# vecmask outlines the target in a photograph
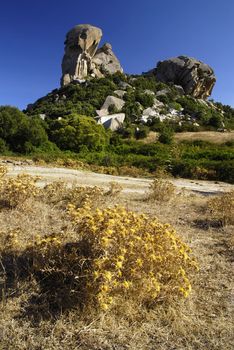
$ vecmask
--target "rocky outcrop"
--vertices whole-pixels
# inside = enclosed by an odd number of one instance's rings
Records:
[[[113,52],[110,44],[105,44],[101,49],[97,50],[99,44],[102,36],[102,29],[86,24],[76,26],[67,33],[65,43],[65,52],[62,63],[62,72],[61,85],[64,86],[68,84],[72,81],[81,81],[89,76],[96,77],[103,77],[106,73],[113,74],[118,71],[123,72],[123,70],[117,58]]]
[[[65,52],[62,63],[62,73],[63,75],[61,81],[62,86],[66,85],[73,80],[84,79],[88,74],[92,68],[92,58],[96,52],[97,48],[102,36],[102,32],[99,28],[89,25],[86,24],[82,25],[77,25],[67,33],[65,43]]]
[[[125,119],[125,114],[123,113],[117,113],[119,114],[105,115],[101,116],[96,118],[98,124],[102,124],[106,129],[111,129],[109,130],[115,131],[121,128]]]
[[[194,97],[197,98],[205,99],[210,96],[216,80],[213,69],[206,64],[193,58],[185,56],[181,56],[172,58],[158,63],[154,73],[159,81],[166,83],[171,83],[182,86],[185,93]]]
[[[123,69],[121,66],[119,61],[115,55],[112,50],[112,46],[108,43],[106,43],[99,49],[97,51],[92,61],[96,68],[98,70],[103,74],[113,74],[119,71],[119,72],[123,73]]]
[[[115,89],[114,94],[121,98],[123,98],[126,93],[126,91],[122,90],[116,90]]]
[[[107,97],[104,103],[101,108],[101,109],[96,111],[99,117],[100,116],[111,114],[109,112],[110,108],[111,108],[117,112],[121,111],[124,105],[125,105],[125,101],[121,99],[114,96],[107,96]]]

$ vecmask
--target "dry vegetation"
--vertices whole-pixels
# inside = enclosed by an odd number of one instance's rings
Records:
[[[106,192],[96,187],[81,188],[73,184],[70,189],[61,182],[55,182],[40,190],[35,186],[36,178],[18,176],[15,180],[5,177],[6,168],[0,167],[1,208],[0,213],[0,288],[1,292],[0,311],[0,350],[76,350],[122,350],[126,349],[149,350],[188,349],[231,350],[233,345],[232,318],[233,305],[232,278],[233,249],[232,222],[223,218],[223,211],[228,219],[233,211],[233,193],[210,199],[184,192],[175,195],[175,188],[165,189],[161,180],[156,180],[151,192],[151,201],[145,201],[146,195],[122,194],[119,184],[112,183]],[[219,212],[218,205],[228,209]],[[200,268],[197,272],[197,261]],[[164,186],[170,186],[167,181]]]
[[[199,132],[182,132],[176,133],[174,137],[175,141],[193,141],[198,140],[207,141],[213,143],[221,144],[230,141],[234,141],[234,131],[225,132],[209,131],[201,131]],[[151,143],[158,139],[159,133],[158,133],[151,131],[150,132],[146,138],[142,141],[141,142],[147,143]]]
[[[163,202],[170,201],[175,195],[175,187],[170,181],[166,181],[159,178],[156,178],[150,185],[149,191],[148,191],[146,199],[150,201],[156,201]]]
[[[186,132],[176,133],[175,138],[175,140],[180,141],[192,141],[199,140],[206,141],[219,144],[224,143],[230,141],[234,141],[234,133],[233,131],[227,132],[207,131],[202,131],[200,132]]]

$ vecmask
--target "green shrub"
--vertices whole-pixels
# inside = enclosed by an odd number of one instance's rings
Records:
[[[145,126],[139,125],[136,130],[135,132],[135,136],[137,140],[146,138],[149,133],[150,130],[149,127]]]
[[[7,146],[5,141],[1,138],[0,139],[0,153],[3,153],[7,151]]]
[[[116,76],[97,79],[93,79],[85,84],[78,84],[72,83],[60,89],[57,89],[53,91],[46,96],[36,101],[26,112],[31,115],[34,114],[45,113],[48,118],[54,118],[63,117],[72,113],[76,113],[81,115],[94,116],[96,115],[96,109],[99,109],[103,104],[107,96],[112,94],[119,87],[115,84],[114,80],[118,79],[116,74]]]
[[[165,144],[171,144],[173,141],[173,137],[174,133],[173,129],[170,128],[165,126],[161,131],[158,139],[159,142]]]
[[[0,137],[4,142],[6,147],[13,151],[17,152],[26,153],[30,152],[41,145],[48,140],[46,132],[44,128],[43,121],[38,117],[29,117],[14,107],[6,106],[0,106]]]
[[[63,150],[70,150],[75,152],[79,152],[84,145],[90,150],[102,150],[106,147],[109,142],[109,136],[102,125],[98,125],[94,119],[89,117],[72,114],[64,118],[58,120],[54,120],[50,122],[50,136],[52,141],[56,143],[59,148]]]
[[[119,109],[113,104],[109,106],[108,109],[109,114],[114,114],[119,112]]]
[[[154,103],[154,96],[146,93],[141,93],[140,91],[136,91],[136,98],[135,98],[137,102],[138,102],[145,108],[152,107]]]

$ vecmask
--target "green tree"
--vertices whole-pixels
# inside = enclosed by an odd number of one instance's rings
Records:
[[[80,151],[84,145],[90,150],[94,150],[101,151],[106,147],[109,142],[109,135],[106,131],[102,125],[98,125],[94,119],[90,117],[74,114],[65,117],[58,120],[54,120],[49,122],[50,130],[50,136],[52,141],[56,143],[59,148],[63,150],[70,150],[76,152]]]
[[[26,115],[18,109],[14,107],[8,106],[0,106],[0,138],[4,141],[6,146],[11,150],[17,152],[26,153],[30,152],[34,149],[41,146],[43,143],[49,141],[45,130],[43,126],[43,122],[38,116],[30,117]]]

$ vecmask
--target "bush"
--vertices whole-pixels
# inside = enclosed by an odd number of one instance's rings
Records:
[[[29,117],[14,107],[6,106],[2,106],[0,109],[0,137],[5,143],[5,147],[9,146],[9,149],[15,152],[28,153],[34,149],[42,145],[43,143],[48,141],[47,135],[44,128],[43,123],[40,118],[36,117]]]
[[[7,151],[7,148],[6,143],[1,137],[0,140],[0,153],[3,153]]]
[[[180,296],[187,297],[191,290],[191,284],[189,278],[190,273],[197,268],[197,263],[191,256],[191,248],[184,244],[170,225],[161,223],[144,215],[137,214],[120,207],[93,210],[90,206],[92,199],[88,193],[85,199],[78,208],[76,203],[69,204],[67,213],[73,224],[73,231],[65,234],[61,232],[43,236],[34,235],[34,240],[22,243],[19,230],[15,230],[6,236],[1,237],[1,244],[0,249],[1,261],[6,270],[4,289],[8,285],[9,279],[14,283],[14,278],[18,281],[27,278],[37,282],[37,296],[33,297],[37,304],[43,308],[48,305],[48,311],[57,312],[75,306],[79,306],[86,312],[91,308],[106,310],[112,307],[117,307],[127,301],[140,305],[151,306],[159,300]],[[44,189],[49,197],[54,196],[57,186]],[[82,199],[84,192],[80,192]]]
[[[109,77],[93,79],[85,84],[78,84],[72,83],[60,89],[56,89],[44,97],[35,102],[27,112],[28,114],[32,115],[43,113],[50,119],[61,117],[75,113],[94,117],[96,114],[96,109],[100,109],[108,95],[112,95],[117,86],[114,81],[119,79],[117,75],[114,77],[109,76]]]
[[[107,192],[106,191],[106,195],[113,196],[119,195],[120,193],[123,189],[122,185],[120,183],[113,181],[109,183],[109,188]]]
[[[136,101],[140,103],[144,108],[152,107],[154,103],[154,97],[155,99],[154,95],[151,95],[146,93],[142,93],[137,91],[136,94]]]
[[[2,179],[5,175],[7,172],[7,167],[3,165],[0,165],[0,180],[2,180]]]
[[[37,196],[39,191],[35,184],[39,177],[33,177],[29,175],[25,174],[20,174],[15,178],[5,178],[6,170],[4,167],[0,167],[0,201],[1,206],[4,206],[12,208],[19,206],[23,206],[26,200],[33,197]]]
[[[139,125],[136,129],[135,134],[135,136],[137,140],[146,138],[149,133],[150,129],[148,128],[150,127],[144,126]]]
[[[234,191],[231,191],[211,199],[208,202],[208,207],[211,212],[213,218],[220,221],[223,224],[221,225],[234,224]]]
[[[139,215],[120,207],[98,210],[91,214],[88,209],[78,211],[71,205],[68,210],[72,218],[77,223],[76,230],[80,237],[80,250],[81,256],[84,261],[84,273],[87,277],[80,281],[87,291],[86,295],[95,303],[105,310],[111,306],[123,302],[124,298],[131,298],[140,303],[154,303],[159,296],[168,297],[172,294],[180,294],[187,297],[191,290],[191,286],[187,274],[197,264],[189,255],[190,249],[178,238],[174,230],[168,225],[162,225],[156,219],[152,220],[144,215]]]
[[[178,97],[177,101],[184,109],[184,114],[188,114],[188,115],[193,117],[197,120],[200,125],[209,126],[210,126],[217,129],[218,128],[222,127],[223,117],[220,111],[217,110],[213,107],[205,105],[194,98],[190,96],[183,96],[179,98]]]
[[[95,150],[99,151],[105,149],[105,148],[109,142],[109,136],[102,125],[98,125],[94,119],[86,116],[81,116],[76,114],[72,114],[64,118],[58,120],[50,121],[50,134],[51,140],[57,144],[57,146],[63,150],[70,150],[76,152],[81,151],[82,147],[86,146],[88,150]]]
[[[172,129],[168,127],[163,127],[159,135],[158,140],[161,143],[170,145],[173,141],[173,137],[174,133],[173,129]]]
[[[48,204],[59,207],[65,209],[69,203],[73,205],[77,208],[83,207],[87,202],[91,205],[95,208],[99,206],[104,198],[104,190],[96,186],[92,187],[85,186],[85,187],[73,185],[70,187],[67,186],[67,184],[61,181],[57,181],[47,185],[41,190],[39,194],[42,201]]]
[[[156,178],[150,185],[150,188],[148,193],[147,196],[147,200],[150,200],[163,201],[163,202],[171,200],[175,194],[175,187],[171,182]]]

